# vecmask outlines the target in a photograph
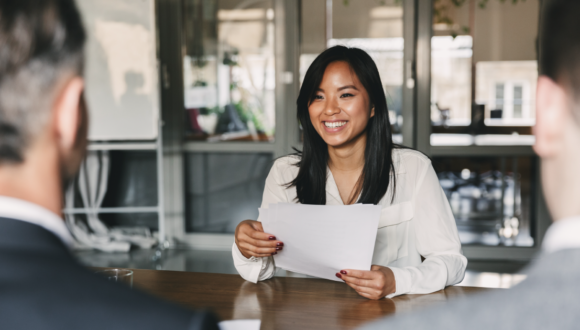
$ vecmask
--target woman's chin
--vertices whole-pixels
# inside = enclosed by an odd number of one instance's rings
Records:
[[[338,148],[342,147],[348,144],[348,139],[341,138],[335,137],[326,137],[328,138],[323,138],[323,139],[329,147]]]

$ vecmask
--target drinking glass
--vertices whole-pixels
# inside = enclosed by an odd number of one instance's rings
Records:
[[[100,270],[95,273],[103,276],[107,279],[114,282],[123,283],[131,288],[133,284],[133,271],[128,269],[107,269],[105,270]]]

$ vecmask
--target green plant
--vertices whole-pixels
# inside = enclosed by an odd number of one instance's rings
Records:
[[[454,21],[448,14],[448,9],[452,6],[459,8],[463,6],[464,4],[469,2],[469,0],[433,0],[433,19],[434,23],[445,24],[452,26],[456,23]],[[458,31],[452,31],[453,39],[461,32],[465,34],[471,34],[471,29],[467,26],[461,26]],[[481,9],[485,9],[487,6],[490,0],[470,0],[475,2],[477,6]],[[501,3],[510,2],[515,5],[521,2],[526,2],[526,0],[496,0]]]
[[[454,21],[448,14],[448,9],[452,6],[459,8],[469,1],[471,0],[433,0],[433,15],[434,23],[445,24],[452,26],[456,23]],[[451,31],[454,39],[459,33],[470,34],[472,30],[467,26],[461,26],[458,31]],[[482,9],[486,8],[490,0],[472,0],[470,1],[475,1],[477,6]],[[502,3],[509,2],[515,5],[520,2],[524,2],[527,0],[496,0]],[[380,5],[386,5],[386,0],[374,0]],[[404,0],[394,0],[394,5],[400,6]],[[343,6],[350,6],[350,0],[343,0]]]
[[[233,104],[240,118],[244,123],[252,122],[254,125],[257,131],[262,132],[266,132],[263,122],[264,118],[260,118],[262,113],[261,109],[252,109],[246,104],[242,101]]]

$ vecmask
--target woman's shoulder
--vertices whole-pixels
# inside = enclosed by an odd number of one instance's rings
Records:
[[[296,167],[301,158],[299,155],[295,154],[291,154],[277,158],[274,162],[274,166],[278,167],[279,168],[292,167]]]
[[[411,166],[421,166],[419,167],[427,166],[431,166],[431,159],[421,152],[413,149],[396,147],[397,148],[393,148],[392,157],[395,168],[398,168],[397,172],[404,171],[404,168]]]
[[[275,160],[272,167],[272,171],[281,176],[291,175],[295,176],[299,169],[298,164],[301,158],[299,155],[293,154],[281,157]]]

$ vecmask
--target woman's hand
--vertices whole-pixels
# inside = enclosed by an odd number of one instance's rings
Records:
[[[276,240],[275,236],[265,233],[264,232],[261,222],[250,220],[246,220],[239,223],[235,232],[235,243],[240,251],[246,258],[255,257],[268,257],[276,254],[283,249],[283,242]]]
[[[387,267],[372,265],[372,266],[370,271],[352,270],[348,269],[335,274],[347,284],[354,289],[362,296],[374,300],[382,299],[389,294],[394,293],[396,289],[395,277],[391,269]]]

